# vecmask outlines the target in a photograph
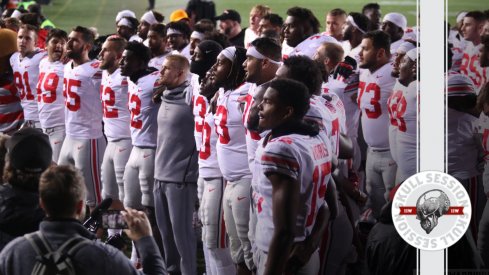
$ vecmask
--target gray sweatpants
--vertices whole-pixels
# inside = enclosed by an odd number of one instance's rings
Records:
[[[192,223],[194,207],[197,199],[197,187],[196,183],[182,183],[166,182],[155,180],[154,187],[154,200],[157,223],[162,239],[165,253],[164,258],[168,272],[181,272],[182,275],[195,275],[197,271],[196,260],[196,239]]]
[[[378,218],[382,207],[387,201],[390,192],[395,185],[397,166],[396,162],[392,158],[390,150],[377,151],[368,147],[367,153],[366,168],[366,186],[369,197],[367,204],[372,210],[374,217]]]

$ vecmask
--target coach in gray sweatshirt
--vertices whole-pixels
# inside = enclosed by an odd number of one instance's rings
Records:
[[[154,194],[157,223],[161,233],[165,253],[164,257],[169,274],[180,273],[184,275],[196,275],[196,241],[192,225],[192,219],[193,211],[197,197],[198,159],[194,136],[194,120],[191,104],[191,88],[186,80],[189,72],[189,61],[181,55],[169,55],[161,67],[160,84],[166,88],[161,97],[162,102],[158,114],[158,130],[155,167],[155,177]]]

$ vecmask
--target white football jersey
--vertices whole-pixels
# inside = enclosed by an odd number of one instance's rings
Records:
[[[267,252],[270,245],[271,237],[274,233],[273,216],[273,204],[272,197],[273,191],[272,184],[264,173],[272,172],[287,176],[297,181],[300,186],[300,207],[297,214],[296,224],[294,230],[294,242],[303,241],[310,233],[315,223],[318,210],[325,202],[324,198],[331,175],[331,159],[332,155],[330,146],[323,139],[318,136],[313,137],[304,135],[290,134],[269,140],[264,149],[260,148],[257,152],[257,158],[260,153],[259,164],[257,168],[259,175],[257,195],[257,223],[256,231],[261,233],[256,235],[256,244],[259,249]],[[260,143],[259,147],[263,147],[262,142],[269,137],[265,137]]]
[[[485,68],[481,67],[479,62],[480,50],[483,45],[481,44],[475,46],[471,41],[466,41],[466,46],[463,53],[462,61],[460,67],[460,73],[467,75],[471,79],[476,89],[478,95],[480,89],[488,80],[488,75],[489,71]]]
[[[361,119],[364,138],[369,147],[377,149],[389,149],[389,139],[388,135],[389,121],[387,106],[387,101],[392,92],[396,79],[391,76],[392,66],[389,62],[374,72],[370,72],[367,68],[360,71],[360,80],[357,101],[362,113]]]
[[[162,65],[166,59],[169,53],[165,53],[165,54],[151,58],[149,62],[148,63],[148,67],[152,67],[158,69],[156,70],[161,71]]]
[[[450,33],[449,37],[449,41],[452,45],[452,54],[453,52],[452,61],[452,67],[449,69],[452,71],[459,72],[462,62],[465,47],[467,42],[458,31],[451,30]]]
[[[400,39],[396,41],[391,43],[390,48],[391,58],[392,62],[395,58],[395,54],[397,51],[397,50],[401,44],[405,42],[403,39]]]
[[[359,54],[361,50],[361,46],[359,44],[358,46],[350,50],[348,54],[346,55],[348,56],[354,59],[356,59],[355,60],[357,64],[357,69],[360,62],[360,56]]]
[[[126,77],[120,74],[120,70],[119,68],[111,74],[110,74],[104,69],[101,86],[101,98],[103,110],[104,131],[108,141],[114,141],[122,139],[127,139],[131,137],[130,128],[130,113],[128,107],[128,101],[129,97],[128,92],[128,82]]]
[[[47,52],[43,50],[38,50],[31,54],[22,58],[19,52],[14,53],[10,58],[10,62],[14,76],[14,82],[17,88],[23,109],[25,120],[39,121],[39,116],[37,102],[36,91],[39,75],[39,63],[47,54]]]
[[[396,81],[393,91],[388,100],[388,110],[390,119],[389,138],[390,147],[392,156],[398,165],[399,176],[403,180],[416,172],[416,166],[417,122],[417,112],[418,108],[417,99],[417,82],[413,80],[407,87]]]
[[[327,83],[323,83],[322,90],[323,94],[322,98],[327,108],[331,109],[331,105],[334,109],[335,115],[339,121],[340,132],[347,135],[346,115],[346,111],[345,106],[342,100],[338,95],[339,93],[344,91],[346,85],[342,85],[338,87],[331,86]],[[337,93],[332,90],[339,89]]]
[[[312,95],[310,99],[310,106],[307,112],[304,117],[305,120],[316,122],[319,126],[319,130],[324,132],[330,139],[333,131],[332,124],[333,118],[328,111],[323,103],[323,99],[320,96]]]
[[[339,143],[342,124],[340,117],[341,116],[340,112],[335,105],[337,102],[328,100],[320,96],[313,95],[311,98],[311,109],[314,109],[316,104],[319,104],[323,118],[323,122],[325,126],[326,134],[330,141],[331,141],[332,151],[338,157],[339,149]],[[335,96],[336,100],[339,97]],[[331,95],[330,97],[332,100],[333,98]]]
[[[197,150],[199,150],[202,142],[202,135],[204,123],[204,118],[206,115],[209,105],[207,98],[199,94],[194,96],[193,101],[193,112],[195,124],[194,137],[195,137],[196,145]]]
[[[260,133],[246,129],[247,121],[248,123],[250,109],[254,101],[253,97],[255,93],[256,88],[257,88],[256,84],[251,84],[250,88],[247,94],[240,99],[244,102],[243,119],[243,124],[245,128],[246,134],[246,142],[248,158],[249,167],[251,172],[254,173],[255,154],[258,144],[258,142],[261,138]]]
[[[216,148],[220,168],[224,178],[229,181],[233,181],[245,178],[252,178],[247,159],[246,136],[246,130],[242,122],[242,115],[239,109],[239,104],[238,99],[241,94],[246,94],[250,86],[248,82],[235,89],[226,91],[222,88],[218,91],[219,95],[217,101],[217,109],[214,115],[216,131],[219,136]]]
[[[157,115],[160,104],[155,104],[152,100],[154,87],[158,85],[156,81],[159,79],[159,71],[155,71],[138,79],[136,83],[133,82],[128,78],[129,103],[128,104],[130,112],[130,126],[132,142],[133,146],[156,148],[157,132]]]
[[[316,53],[317,49],[324,43],[334,43],[340,45],[341,45],[334,37],[324,34],[319,33],[314,35],[313,35],[303,41],[295,47],[289,55],[289,56],[302,55],[307,56],[312,59]]]
[[[251,43],[257,38],[258,38],[258,34],[254,32],[251,28],[246,28],[245,33],[244,41],[244,45],[246,49],[250,47]]]
[[[343,106],[341,113],[344,117],[345,122],[346,134],[350,137],[356,138],[358,134],[358,130],[360,117],[360,110],[357,102],[352,99],[353,95],[358,93],[359,76],[358,73],[354,73],[347,79],[343,80],[335,79],[331,75],[329,78],[327,83],[323,83],[322,92],[328,94],[336,94],[341,102]]]
[[[37,101],[41,126],[43,129],[64,125],[65,123],[65,103],[63,95],[64,65],[61,61],[50,62],[46,56],[39,64],[39,74],[37,86]]]
[[[206,112],[203,120],[202,131],[202,136],[201,144],[199,152],[199,158],[198,162],[199,166],[199,177],[204,178],[210,178],[223,177],[219,167],[217,156],[216,145],[218,137],[217,133],[215,130],[214,114],[210,111]]]
[[[93,60],[72,68],[73,64],[72,60],[66,64],[64,69],[63,92],[65,99],[65,123],[67,136],[77,139],[96,139],[102,137],[102,118],[103,114],[102,109],[102,104],[100,98],[100,88],[102,72],[99,68],[100,63],[96,60]]]
[[[282,57],[283,59],[287,59],[292,51],[294,50],[294,48],[288,45],[285,40],[284,40],[282,44]]]

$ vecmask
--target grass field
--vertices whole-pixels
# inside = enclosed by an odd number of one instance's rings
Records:
[[[448,17],[450,24],[454,24],[455,23],[456,15],[461,11],[481,10],[485,10],[489,9],[489,5],[488,5],[486,0],[472,0],[468,1],[452,0],[448,0]]]
[[[98,28],[100,34],[106,34],[115,32],[115,16],[117,12],[123,9],[132,9],[140,18],[147,6],[147,0],[52,0],[52,4],[44,7],[44,13],[59,27],[63,29],[68,30],[76,25],[89,26],[94,26]],[[351,0],[347,1],[341,0],[306,0],[302,1],[294,0],[265,0],[261,1],[251,0],[215,0],[217,13],[219,14],[225,9],[229,8],[237,10],[241,14],[244,26],[248,25],[248,17],[250,8],[258,3],[265,4],[271,7],[273,12],[277,13],[285,18],[285,13],[288,8],[297,5],[311,9],[324,27],[325,14],[329,10],[335,8],[342,8],[348,12],[355,11],[361,11],[362,6],[371,1],[365,0]],[[395,11],[401,12],[407,16],[409,25],[415,25],[416,4],[416,0],[392,0],[377,2],[381,5],[383,14]],[[187,0],[156,0],[156,10],[161,12],[168,18],[172,11],[179,8],[185,8]]]

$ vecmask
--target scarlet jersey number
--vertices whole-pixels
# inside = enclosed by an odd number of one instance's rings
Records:
[[[51,103],[55,102],[57,97],[56,91],[58,86],[59,79],[59,76],[55,73],[50,73],[46,76],[44,72],[40,74],[39,79],[37,86],[38,102]],[[43,93],[42,90],[43,89],[50,93]]]
[[[22,100],[26,99],[27,100],[34,100],[35,98],[33,94],[32,93],[31,88],[29,84],[29,76],[27,71],[26,70],[22,76],[19,72],[14,72],[14,82],[17,88],[20,92],[20,99]]]
[[[407,105],[405,97],[403,95],[402,91],[395,91],[388,100],[388,110],[390,117],[390,121],[391,125],[396,126],[398,127],[399,131],[404,132],[406,132],[406,125],[405,121],[403,117],[406,110]]]
[[[470,56],[466,53],[464,53],[462,60],[462,64],[460,67],[460,72],[465,75],[468,76],[476,87],[480,87],[483,82],[483,72],[481,66],[480,68],[479,59],[479,54]]]
[[[204,160],[208,159],[211,154],[210,142],[211,132],[211,128],[209,124],[205,122],[204,123],[202,129],[202,143],[200,148],[199,157],[200,159]]]
[[[101,86],[102,103],[103,107],[103,114],[105,118],[117,118],[118,116],[118,109],[114,108],[116,101],[115,97],[115,93],[110,87],[106,86]]]
[[[227,111],[225,107],[221,105],[217,106],[217,110],[215,115],[216,121],[215,125],[216,129],[216,133],[218,134],[219,138],[219,142],[222,144],[228,144],[230,140],[229,131],[228,132],[227,121]]]
[[[367,96],[364,94],[372,94],[371,97],[370,104],[373,109],[366,109],[365,112],[368,118],[373,119],[379,118],[382,113],[381,106],[379,102],[381,98],[381,96],[380,87],[375,83],[369,83],[368,85],[364,82],[360,82],[359,85],[359,94],[358,101],[359,107],[363,96]]]
[[[326,178],[331,172],[331,162],[327,162],[322,164],[319,166],[315,166],[313,173],[313,191],[311,203],[311,209],[306,221],[306,226],[310,226],[314,224],[314,219],[316,214],[317,204],[317,199],[324,199],[327,187],[327,182]]]
[[[206,111],[206,102],[204,98],[200,96],[197,96],[196,99],[194,106],[194,108],[199,108],[198,113],[198,117],[195,117],[195,131],[199,133],[202,133],[203,129],[204,122],[203,122]]]
[[[63,83],[64,88],[63,89],[63,94],[65,98],[65,104],[67,108],[71,111],[75,112],[79,110],[80,108],[80,97],[76,92],[78,87],[81,87],[81,82],[80,80],[70,79],[64,78]],[[73,99],[73,104],[72,102]]]
[[[131,116],[131,121],[130,123],[131,127],[138,129],[142,129],[142,120],[134,119],[141,114],[141,101],[137,95],[136,94],[132,94],[129,100]]]

